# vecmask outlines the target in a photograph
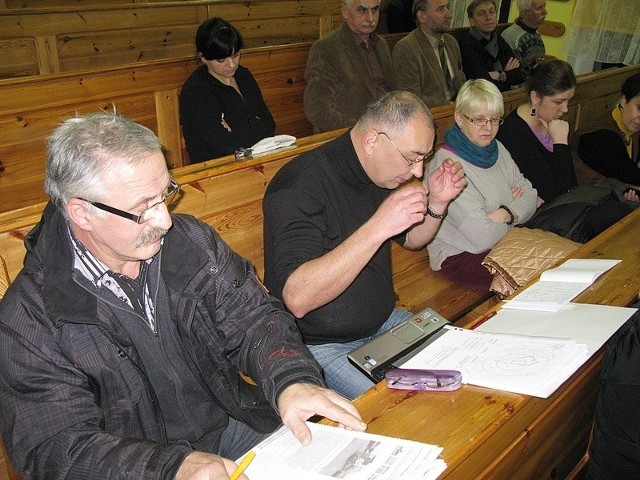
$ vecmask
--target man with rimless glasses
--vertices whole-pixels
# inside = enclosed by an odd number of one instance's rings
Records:
[[[354,127],[337,139],[292,160],[277,173],[267,188],[263,203],[264,220],[265,282],[273,294],[283,299],[285,305],[297,319],[305,342],[323,368],[326,384],[349,398],[355,398],[374,384],[347,361],[347,353],[372,337],[384,332],[409,316],[408,312],[396,309],[391,270],[391,239],[410,249],[420,249],[432,238],[445,214],[448,203],[459,194],[466,182],[460,163],[448,161],[430,175],[424,188],[418,184],[397,188],[413,178],[421,178],[434,146],[435,131],[431,114],[422,100],[411,92],[394,91],[369,104]]]
[[[27,237],[25,265],[0,303],[0,427],[11,461],[22,477],[36,479],[76,479],[149,478],[176,479],[229,478],[237,466],[232,462],[278,426],[281,418],[303,444],[311,440],[304,421],[317,414],[356,430],[366,429],[357,410],[348,400],[324,387],[320,367],[305,347],[291,315],[259,284],[252,265],[231,251],[212,228],[187,215],[170,214],[168,208],[178,195],[179,185],[171,179],[158,138],[148,129],[119,116],[102,113],[67,120],[50,136],[45,188],[51,199],[40,222]],[[244,382],[239,372],[246,372],[257,385]]]

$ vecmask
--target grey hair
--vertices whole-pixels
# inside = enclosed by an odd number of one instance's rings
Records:
[[[463,115],[472,116],[477,114],[478,110],[486,105],[491,114],[503,116],[504,112],[504,101],[501,93],[495,85],[487,80],[483,79],[476,79],[474,80],[468,80],[463,84],[458,93],[456,99],[455,111]]]
[[[70,198],[85,198],[97,201],[105,199],[110,192],[106,192],[102,186],[109,170],[123,163],[135,164],[146,159],[149,155],[162,149],[162,143],[151,130],[125,117],[109,113],[99,112],[69,119],[56,128],[47,141],[48,151],[44,188],[54,203],[66,217],[66,205]]]
[[[526,11],[532,9],[532,6],[533,0],[517,0],[517,4],[519,12]]]
[[[354,128],[365,130],[375,127],[391,131],[398,131],[405,127],[412,118],[416,115],[422,115],[427,121],[430,127],[435,129],[432,115],[428,108],[421,98],[411,92],[398,90],[386,93],[385,95],[369,103],[360,117]]]

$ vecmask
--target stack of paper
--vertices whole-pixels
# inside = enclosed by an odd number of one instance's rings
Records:
[[[430,479],[435,480],[446,468],[445,462],[438,457],[443,448],[417,442],[354,431],[306,422],[312,433],[312,442],[307,446],[302,446],[286,427],[282,427],[251,450],[257,454],[245,472],[251,480],[295,479],[316,480],[325,480],[333,478],[347,478],[353,480]]]
[[[539,281],[517,295],[511,300],[505,303],[504,308],[550,311],[557,311],[564,306],[593,283],[599,276],[619,263],[620,260],[586,259],[569,259],[558,267],[543,272]]]
[[[567,339],[528,336],[497,333],[487,333],[446,326],[447,332],[429,345],[401,367],[409,369],[445,369],[460,370],[463,383],[545,398],[552,393],[589,358],[590,354],[586,345]]]
[[[545,312],[525,310],[514,310],[502,309],[493,317],[478,327],[476,331],[491,333],[506,333],[522,335],[557,337],[567,338],[586,345],[590,354],[594,353],[638,310],[634,308],[584,304],[570,303],[557,312]]]

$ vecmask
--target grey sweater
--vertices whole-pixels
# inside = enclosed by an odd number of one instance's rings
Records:
[[[525,222],[534,214],[537,204],[537,192],[522,174],[504,146],[498,141],[499,152],[497,161],[493,167],[485,169],[472,165],[447,149],[441,148],[430,163],[426,171],[431,174],[447,157],[461,162],[469,185],[449,204],[448,211],[434,239],[428,246],[431,269],[439,270],[443,261],[449,257],[463,252],[478,253],[489,250],[505,235],[511,226],[493,221],[486,213],[497,209],[502,205],[507,206],[516,216],[520,224]],[[523,188],[523,196],[513,199],[512,189],[517,187]],[[427,174],[423,182],[426,188]]]

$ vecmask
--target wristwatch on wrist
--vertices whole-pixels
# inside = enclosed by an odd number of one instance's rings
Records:
[[[500,70],[498,80],[501,82],[505,82],[507,78],[506,72]]]
[[[442,214],[438,214],[432,211],[430,207],[431,206],[427,206],[427,215],[435,219],[443,219],[446,213],[446,209]]]

